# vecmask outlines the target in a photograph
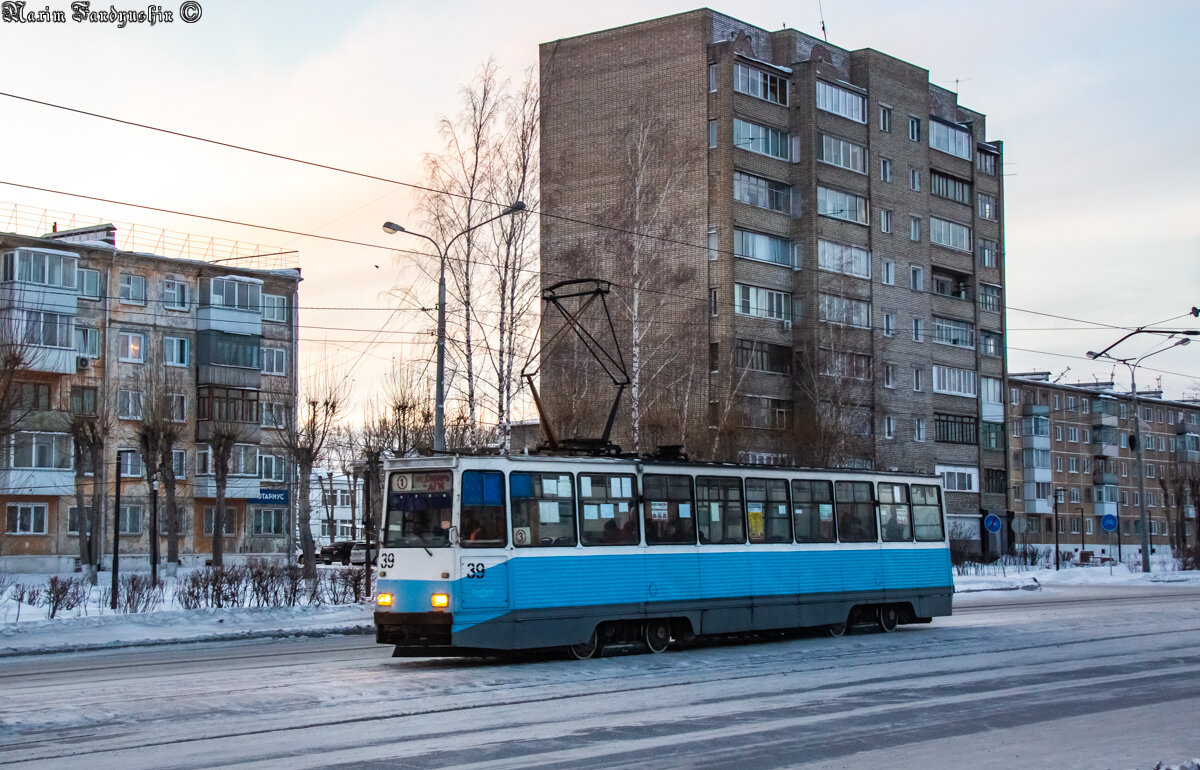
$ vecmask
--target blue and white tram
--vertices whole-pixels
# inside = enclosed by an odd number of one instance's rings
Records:
[[[396,656],[484,654],[495,651],[561,647],[584,659],[611,641],[643,641],[653,652],[665,649],[672,638],[822,626],[839,635],[848,623],[871,622],[890,632],[900,623],[923,622],[951,612],[953,585],[939,479],[924,476],[625,459],[531,456],[445,456],[394,460],[386,466],[386,517],[381,535],[375,619],[378,643],[396,645]]]

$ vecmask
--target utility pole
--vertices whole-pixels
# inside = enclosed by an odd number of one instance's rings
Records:
[[[1060,549],[1059,534],[1060,530],[1059,521],[1059,509],[1058,511],[1060,489],[1053,490],[1054,500],[1053,506],[1054,524],[1055,550],[1055,570],[1060,571]]]
[[[111,583],[111,609],[116,612],[118,605],[119,577],[119,556],[121,507],[120,503],[121,493],[121,462],[122,454],[128,450],[118,450],[116,452],[115,475],[115,497],[113,523],[113,537]]]
[[[152,585],[157,585],[158,581],[159,546],[158,515],[156,474],[151,471],[147,468],[151,500],[150,543],[150,564]]]

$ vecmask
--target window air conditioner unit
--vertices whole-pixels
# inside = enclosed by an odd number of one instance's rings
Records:
[[[85,356],[77,356],[77,370],[85,370],[89,368],[90,364],[90,359]]]

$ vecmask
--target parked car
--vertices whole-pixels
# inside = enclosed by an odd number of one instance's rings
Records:
[[[328,565],[338,562],[344,565],[351,565],[351,552],[357,542],[353,541],[339,541],[321,547],[319,557],[320,562]]]
[[[355,542],[350,553],[350,563],[354,565],[361,565],[365,564],[366,558],[366,542]],[[378,544],[373,542],[371,553],[372,558],[371,562],[373,565],[377,563],[378,555]]]

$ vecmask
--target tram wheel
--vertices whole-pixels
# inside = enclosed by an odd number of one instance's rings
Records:
[[[668,648],[671,638],[670,625],[666,619],[653,619],[645,622],[643,626],[643,640],[651,653],[662,653]]]
[[[595,657],[601,648],[597,631],[594,629],[587,641],[579,644],[568,646],[567,651],[570,658],[577,660],[585,660]]]
[[[842,637],[846,633],[847,627],[846,622],[843,622],[826,625],[826,631],[829,636],[835,638]]]
[[[880,607],[878,617],[878,625],[881,631],[886,633],[890,633],[894,631],[898,625],[900,617],[897,608],[889,605]]]

